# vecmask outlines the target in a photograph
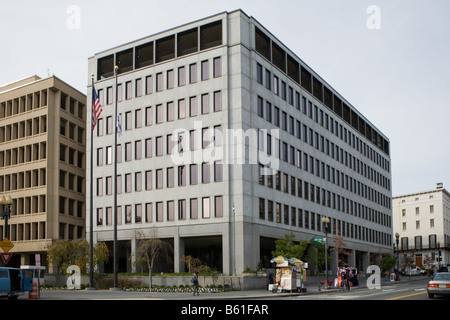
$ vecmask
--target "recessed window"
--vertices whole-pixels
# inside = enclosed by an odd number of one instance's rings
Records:
[[[133,70],[133,49],[129,49],[124,51],[117,53],[116,57],[116,61],[118,68],[118,73],[120,74]]]
[[[201,26],[200,31],[200,44],[201,50],[203,50],[217,46],[221,45],[222,43],[222,21],[218,21],[207,25]]]
[[[178,57],[180,57],[188,54],[193,53],[198,51],[198,28],[195,28],[178,34],[177,39],[178,40],[177,47],[177,53]]]
[[[154,63],[154,55],[153,50],[154,46],[152,42],[136,47],[135,51],[135,67],[136,69],[151,65]]]
[[[156,43],[156,61],[157,63],[169,60],[175,58],[175,37],[174,35],[161,39],[157,40]]]

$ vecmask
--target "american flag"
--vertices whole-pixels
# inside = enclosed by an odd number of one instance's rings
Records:
[[[102,112],[102,107],[100,103],[99,98],[96,91],[94,85],[93,87],[93,101],[92,120],[92,130],[94,130],[98,120]]]

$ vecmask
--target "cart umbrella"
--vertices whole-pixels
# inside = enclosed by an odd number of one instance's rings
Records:
[[[294,265],[298,267],[301,267],[303,265],[303,261],[302,261],[299,259],[294,257],[294,258],[289,259],[289,263],[292,265]]]
[[[288,260],[288,259],[282,256],[278,256],[278,257],[272,259],[270,262],[273,263],[281,264],[287,262]]]

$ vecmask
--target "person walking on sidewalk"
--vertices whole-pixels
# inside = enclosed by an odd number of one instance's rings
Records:
[[[199,295],[199,287],[198,274],[199,273],[195,272],[193,278],[191,279],[191,283],[192,282],[194,286],[193,294],[195,297],[195,294]]]

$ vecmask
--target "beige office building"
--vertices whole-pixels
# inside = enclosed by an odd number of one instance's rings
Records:
[[[85,186],[86,96],[61,80],[54,76],[43,79],[33,76],[28,78],[0,87],[0,198],[12,198],[11,212],[7,227],[3,216],[5,205],[2,209],[2,220],[0,224],[1,239],[7,238],[15,245],[10,251],[13,255],[7,266],[15,267],[22,265],[35,265],[35,253],[41,253],[41,265],[46,265],[46,249],[48,245],[59,239],[71,240],[85,237]]]
[[[442,183],[438,183],[435,189],[393,197],[393,227],[394,235],[398,237],[398,254],[400,270],[404,270],[409,266],[416,266],[427,269],[450,264],[450,193],[444,187]],[[397,242],[397,237],[393,239]]]

